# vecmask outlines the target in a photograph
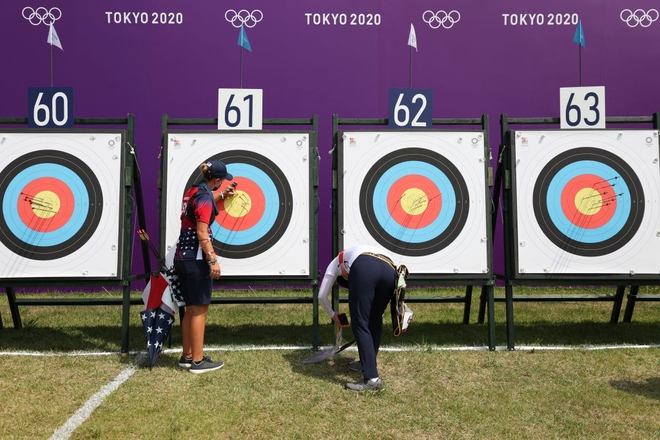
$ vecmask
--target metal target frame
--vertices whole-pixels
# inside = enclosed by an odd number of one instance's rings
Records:
[[[481,286],[481,297],[488,305],[488,345],[490,350],[495,350],[495,333],[493,292],[494,282],[492,267],[492,232],[490,218],[486,218],[487,261],[488,269],[487,273],[458,274],[454,273],[442,273],[416,274],[413,267],[407,285],[412,286],[465,285],[465,295],[452,297],[407,295],[406,301],[412,303],[464,303],[463,324],[469,324],[472,295],[474,286]],[[343,173],[343,166],[340,148],[343,144],[342,133],[349,131],[349,127],[357,127],[357,129],[350,128],[350,132],[370,132],[375,131],[388,132],[388,119],[364,118],[340,118],[336,113],[333,117],[332,207],[332,226],[333,234],[332,251],[335,256],[343,247],[344,207],[340,205],[340,192],[343,187],[342,177]],[[487,114],[479,118],[433,118],[431,131],[448,133],[457,131],[483,134],[484,149],[483,154],[486,159],[484,166],[484,200],[487,206],[485,210],[486,216],[490,210],[490,196],[489,187],[491,183],[489,132],[489,119]],[[339,297],[336,285],[333,290],[333,305],[347,301],[346,297]],[[429,133],[429,130],[406,130],[407,133]],[[478,323],[483,323],[483,315]]]
[[[494,301],[505,301],[506,307],[507,349],[515,349],[514,334],[513,303],[517,301],[534,302],[556,302],[569,301],[592,302],[613,302],[610,323],[618,323],[626,287],[631,286],[624,321],[630,322],[639,285],[660,285],[660,277],[652,275],[636,276],[624,274],[567,273],[559,276],[551,274],[547,275],[539,273],[521,274],[518,265],[518,234],[516,223],[517,196],[515,189],[515,133],[510,127],[515,125],[521,127],[518,131],[526,129],[535,130],[559,131],[560,118],[549,117],[533,118],[510,118],[504,113],[500,119],[502,138],[493,194],[494,208],[492,222],[494,231],[496,226],[501,192],[503,191],[503,222],[502,226],[504,238],[504,273],[495,273],[496,279],[504,280],[505,290],[505,297],[496,297]],[[598,295],[588,294],[562,295],[558,296],[548,295],[528,295],[515,297],[515,285],[577,285],[617,286],[613,294]],[[593,131],[622,131],[638,124],[651,125],[653,130],[660,128],[660,117],[658,112],[650,117],[607,117],[608,129]],[[649,300],[660,300],[656,298],[643,298]]]
[[[131,276],[131,269],[133,213],[137,212],[139,225],[144,228],[145,220],[140,179],[137,167],[137,154],[134,143],[135,119],[134,114],[128,114],[126,118],[74,118],[75,128],[61,130],[62,134],[88,134],[93,137],[95,133],[103,134],[121,132],[123,137],[121,147],[121,158],[123,164],[117,177],[119,184],[122,189],[119,195],[118,216],[120,223],[118,227],[118,274],[110,277],[74,277],[50,278],[46,277],[37,279],[25,278],[3,278],[1,283],[5,288],[13,321],[14,327],[18,329],[22,328],[19,306],[70,305],[122,305],[121,340],[121,353],[128,353],[128,336],[130,305],[141,303],[141,299],[130,299],[130,284],[135,278]],[[122,288],[122,298],[94,297],[90,296],[53,299],[45,298],[22,298],[16,295],[15,288],[68,287],[92,288],[107,286],[116,286]],[[25,128],[28,123],[28,118],[0,118],[0,125],[7,126],[7,131],[38,134],[57,134],[59,130]],[[150,272],[148,250],[144,244],[142,249],[145,272]]]
[[[166,192],[167,178],[166,151],[169,133],[193,133],[231,135],[280,134],[285,137],[289,134],[308,134],[309,191],[307,203],[308,208],[309,236],[309,271],[305,274],[276,276],[270,275],[249,276],[245,275],[223,275],[220,280],[214,283],[214,289],[223,286],[234,286],[238,287],[253,286],[311,288],[311,296],[252,296],[234,297],[212,296],[211,303],[217,304],[313,304],[313,348],[318,347],[318,287],[319,283],[318,264],[318,220],[316,214],[318,210],[318,185],[319,165],[318,142],[318,118],[316,114],[309,118],[263,118],[262,125],[271,129],[265,130],[217,130],[218,119],[206,118],[172,118],[163,113],[161,121],[162,142],[161,147],[161,164],[158,188],[160,192],[159,209],[160,252],[163,259],[167,251],[165,239],[166,231],[166,214],[161,207],[166,206],[168,211],[175,205],[178,213],[181,195],[173,194],[174,201],[167,204],[170,196]]]

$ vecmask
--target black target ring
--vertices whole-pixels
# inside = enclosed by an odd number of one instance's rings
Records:
[[[260,186],[264,193],[258,195],[253,193],[252,202],[263,204],[260,208],[265,214],[262,220],[245,230],[224,230],[221,226],[228,213],[221,211],[213,226],[214,234],[214,248],[223,258],[242,259],[258,256],[277,244],[288,229],[292,218],[293,206],[293,194],[289,183],[285,175],[273,161],[259,154],[243,150],[233,150],[220,153],[209,158],[220,160],[227,165],[228,170],[233,176],[238,185],[236,189],[239,192],[246,188]],[[186,189],[203,179],[201,173],[196,172],[189,178]]]
[[[373,238],[381,245],[392,252],[408,256],[427,256],[438,252],[444,249],[455,241],[463,229],[469,217],[470,200],[467,184],[456,166],[451,163],[447,158],[435,152],[421,148],[409,148],[390,153],[379,159],[368,171],[360,189],[359,207],[364,225]],[[443,206],[448,206],[453,212],[446,221],[432,231],[432,238],[424,241],[418,241],[410,240],[393,235],[390,227],[378,218],[375,203],[382,204],[375,199],[383,199],[375,192],[381,178],[393,168],[398,169],[396,178],[404,178],[408,175],[424,172],[420,170],[420,163],[432,169],[442,177],[446,187],[452,189],[446,193],[453,193],[446,200],[443,194]],[[429,179],[437,180],[437,176]]]
[[[0,194],[3,194],[3,207],[13,211],[19,202],[16,191],[11,188],[16,184],[15,179],[28,169],[34,167],[38,170],[46,170],[50,167],[66,170],[76,176],[76,180],[81,186],[73,190],[79,214],[85,217],[75,219],[81,226],[66,236],[69,237],[50,245],[43,245],[34,240],[39,231],[33,231],[29,237],[33,242],[27,242],[25,232],[23,238],[15,234],[15,229],[30,230],[30,225],[21,224],[19,229],[16,223],[8,224],[6,216],[14,212],[4,212],[0,217],[0,241],[12,252],[25,258],[42,261],[59,259],[72,254],[86,244],[95,232],[103,215],[103,197],[101,187],[95,174],[85,163],[73,155],[58,150],[41,150],[25,154],[7,165],[1,174],[0,183]],[[35,179],[50,176],[34,174],[29,177]]]
[[[620,249],[632,240],[637,234],[644,217],[645,205],[644,191],[638,176],[628,164],[618,156],[606,150],[584,147],[566,151],[553,158],[541,171],[534,187],[533,196],[533,210],[540,228],[547,238],[562,250],[575,255],[589,257],[595,257],[610,254]],[[551,215],[550,210],[557,208],[548,204],[548,194],[553,192],[550,188],[553,183],[553,179],[563,170],[575,163],[581,161],[589,161],[593,163],[601,163],[605,167],[614,170],[616,175],[607,175],[601,176],[603,180],[621,179],[621,183],[625,184],[626,191],[623,195],[630,204],[629,211],[617,215],[626,217],[622,220],[623,225],[603,240],[588,242],[571,238],[557,226]]]

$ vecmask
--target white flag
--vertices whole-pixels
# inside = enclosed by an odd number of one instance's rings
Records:
[[[47,43],[54,45],[63,50],[60,39],[59,38],[53,24],[51,23],[49,27],[49,32],[48,36]]]
[[[408,45],[414,47],[416,50],[417,52],[417,42],[415,30],[413,25],[411,22],[410,35],[409,33]]]

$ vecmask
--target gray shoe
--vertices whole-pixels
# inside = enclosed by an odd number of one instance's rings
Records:
[[[192,374],[199,374],[204,373],[209,371],[213,371],[221,368],[224,366],[224,362],[212,362],[210,358],[205,357],[198,363],[193,361],[189,370]]]
[[[353,371],[359,372],[363,372],[363,366],[360,360],[356,360],[358,361],[353,361],[348,363],[348,368]]]
[[[384,389],[384,385],[382,379],[378,378],[376,382],[371,382],[367,379],[362,380],[354,383],[347,383],[344,387],[348,390],[360,392],[363,391],[380,391]]]
[[[181,357],[178,364],[180,368],[190,368],[192,364],[192,358],[187,358],[183,356],[181,356]],[[203,359],[207,359],[205,360],[211,361],[211,358],[207,356],[203,356]]]

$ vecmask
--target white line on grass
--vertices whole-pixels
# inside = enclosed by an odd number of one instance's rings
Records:
[[[626,349],[641,349],[660,348],[660,344],[642,344],[638,345],[626,344],[624,345],[601,345],[551,346],[516,346],[514,351],[569,350],[603,350]],[[454,346],[421,345],[413,347],[380,347],[381,351],[403,352],[410,351],[489,351],[488,346]],[[205,346],[204,351],[267,351],[271,350],[286,351],[313,350],[311,346],[278,346],[274,345],[266,346],[229,346]],[[103,356],[118,355],[118,352],[85,352],[81,351],[57,353],[51,352],[9,351],[7,352],[0,352],[0,356],[24,356],[47,357],[70,356]],[[161,353],[179,353],[181,348],[164,349]],[[128,355],[146,355],[146,351],[130,351]],[[494,350],[501,351],[508,350],[507,346],[497,346]],[[332,348],[332,346],[320,346],[319,350]],[[356,347],[350,347],[346,351],[355,351]]]
[[[135,366],[139,364],[147,356],[141,353],[135,360],[133,364],[122,371],[111,381],[102,387],[98,392],[91,396],[86,403],[73,414],[66,423],[56,429],[50,439],[53,440],[63,440],[68,439],[71,435],[111,393],[118,389],[120,385],[130,378],[134,374],[136,370]]]

